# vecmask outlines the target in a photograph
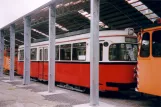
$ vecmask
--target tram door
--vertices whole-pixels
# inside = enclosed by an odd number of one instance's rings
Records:
[[[43,78],[44,80],[48,80],[48,47],[44,47],[43,50]]]
[[[39,79],[42,80],[48,80],[48,48],[46,47],[41,47],[43,48],[39,48]]]

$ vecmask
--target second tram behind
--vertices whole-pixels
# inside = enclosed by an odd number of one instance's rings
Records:
[[[138,57],[137,74],[137,80],[138,84],[137,87],[137,91],[144,93],[150,94],[153,95],[160,96],[161,98],[161,68],[160,70],[161,60],[161,25],[160,23],[160,25],[155,25],[152,27],[147,28],[142,30],[140,37],[139,53]],[[157,20],[160,22],[161,23],[161,21],[161,20]]]
[[[99,87],[100,91],[118,91],[118,90],[134,88],[136,84],[134,73],[134,68],[137,63],[137,37],[133,30],[134,29],[128,29],[124,30],[118,30],[100,31],[99,34]],[[64,84],[70,85],[74,87],[85,88],[90,88],[90,33],[85,33],[87,34],[83,34],[67,37],[56,39],[56,57],[55,55],[56,63],[56,82],[59,86],[61,84],[66,85]],[[31,77],[36,78],[42,80],[48,80],[48,51],[49,41],[43,41],[45,42],[33,43],[31,45]],[[24,45],[19,46],[18,53],[18,62],[17,66],[19,75],[23,75],[24,65]]]

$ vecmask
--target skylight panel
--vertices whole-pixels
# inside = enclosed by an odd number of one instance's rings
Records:
[[[149,9],[145,9],[147,10],[140,11],[141,13],[145,15],[148,14],[152,14],[153,12]]]
[[[142,2],[138,2],[130,4],[134,7],[141,5],[142,5]]]
[[[157,19],[160,18],[157,14],[156,14],[144,4],[139,0],[124,0],[127,2],[141,13],[146,17],[153,22]]]
[[[142,4],[142,5],[135,7],[138,11],[144,10],[149,8],[148,7]]]
[[[78,13],[79,13],[83,16],[90,20],[91,20],[91,16],[86,10],[85,12],[82,8],[82,10],[79,10]],[[109,28],[108,25],[106,25],[101,21],[100,20],[99,25],[100,27],[105,28]]]

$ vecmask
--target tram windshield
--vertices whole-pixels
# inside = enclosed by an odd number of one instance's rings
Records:
[[[137,59],[137,51],[138,47],[137,49],[137,44],[122,43],[116,43],[118,44],[114,44],[110,45],[109,52],[109,60],[112,61],[136,61]]]

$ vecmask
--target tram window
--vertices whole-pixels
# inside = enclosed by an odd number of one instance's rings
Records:
[[[19,60],[24,60],[24,50],[20,50],[19,55]]]
[[[161,30],[157,31],[154,31],[152,35],[152,53],[153,57],[161,57]]]
[[[144,33],[142,39],[141,47],[140,54],[141,57],[148,57],[150,54],[150,34],[148,33]]]
[[[36,60],[37,58],[37,48],[32,48],[31,51],[31,60]]]
[[[74,43],[73,46],[72,56],[72,60],[82,60],[82,61],[86,60],[86,42],[82,42],[80,43]]]
[[[42,61],[43,59],[43,50],[41,48],[39,51],[39,60]]]
[[[64,44],[66,45],[61,45],[60,48],[60,60],[71,60],[71,44]]]
[[[137,57],[137,53],[136,55],[137,51],[137,44],[122,43],[116,43],[118,44],[114,44],[110,45],[109,50],[109,60],[112,61],[136,61]]]
[[[101,42],[99,45],[99,50],[100,48],[99,53],[100,51],[99,56],[100,56],[99,59],[101,62],[103,59],[103,44]]]
[[[44,61],[48,61],[48,49],[46,47],[44,50]]]
[[[59,60],[59,46],[57,44],[56,49],[56,51],[55,60]]]

